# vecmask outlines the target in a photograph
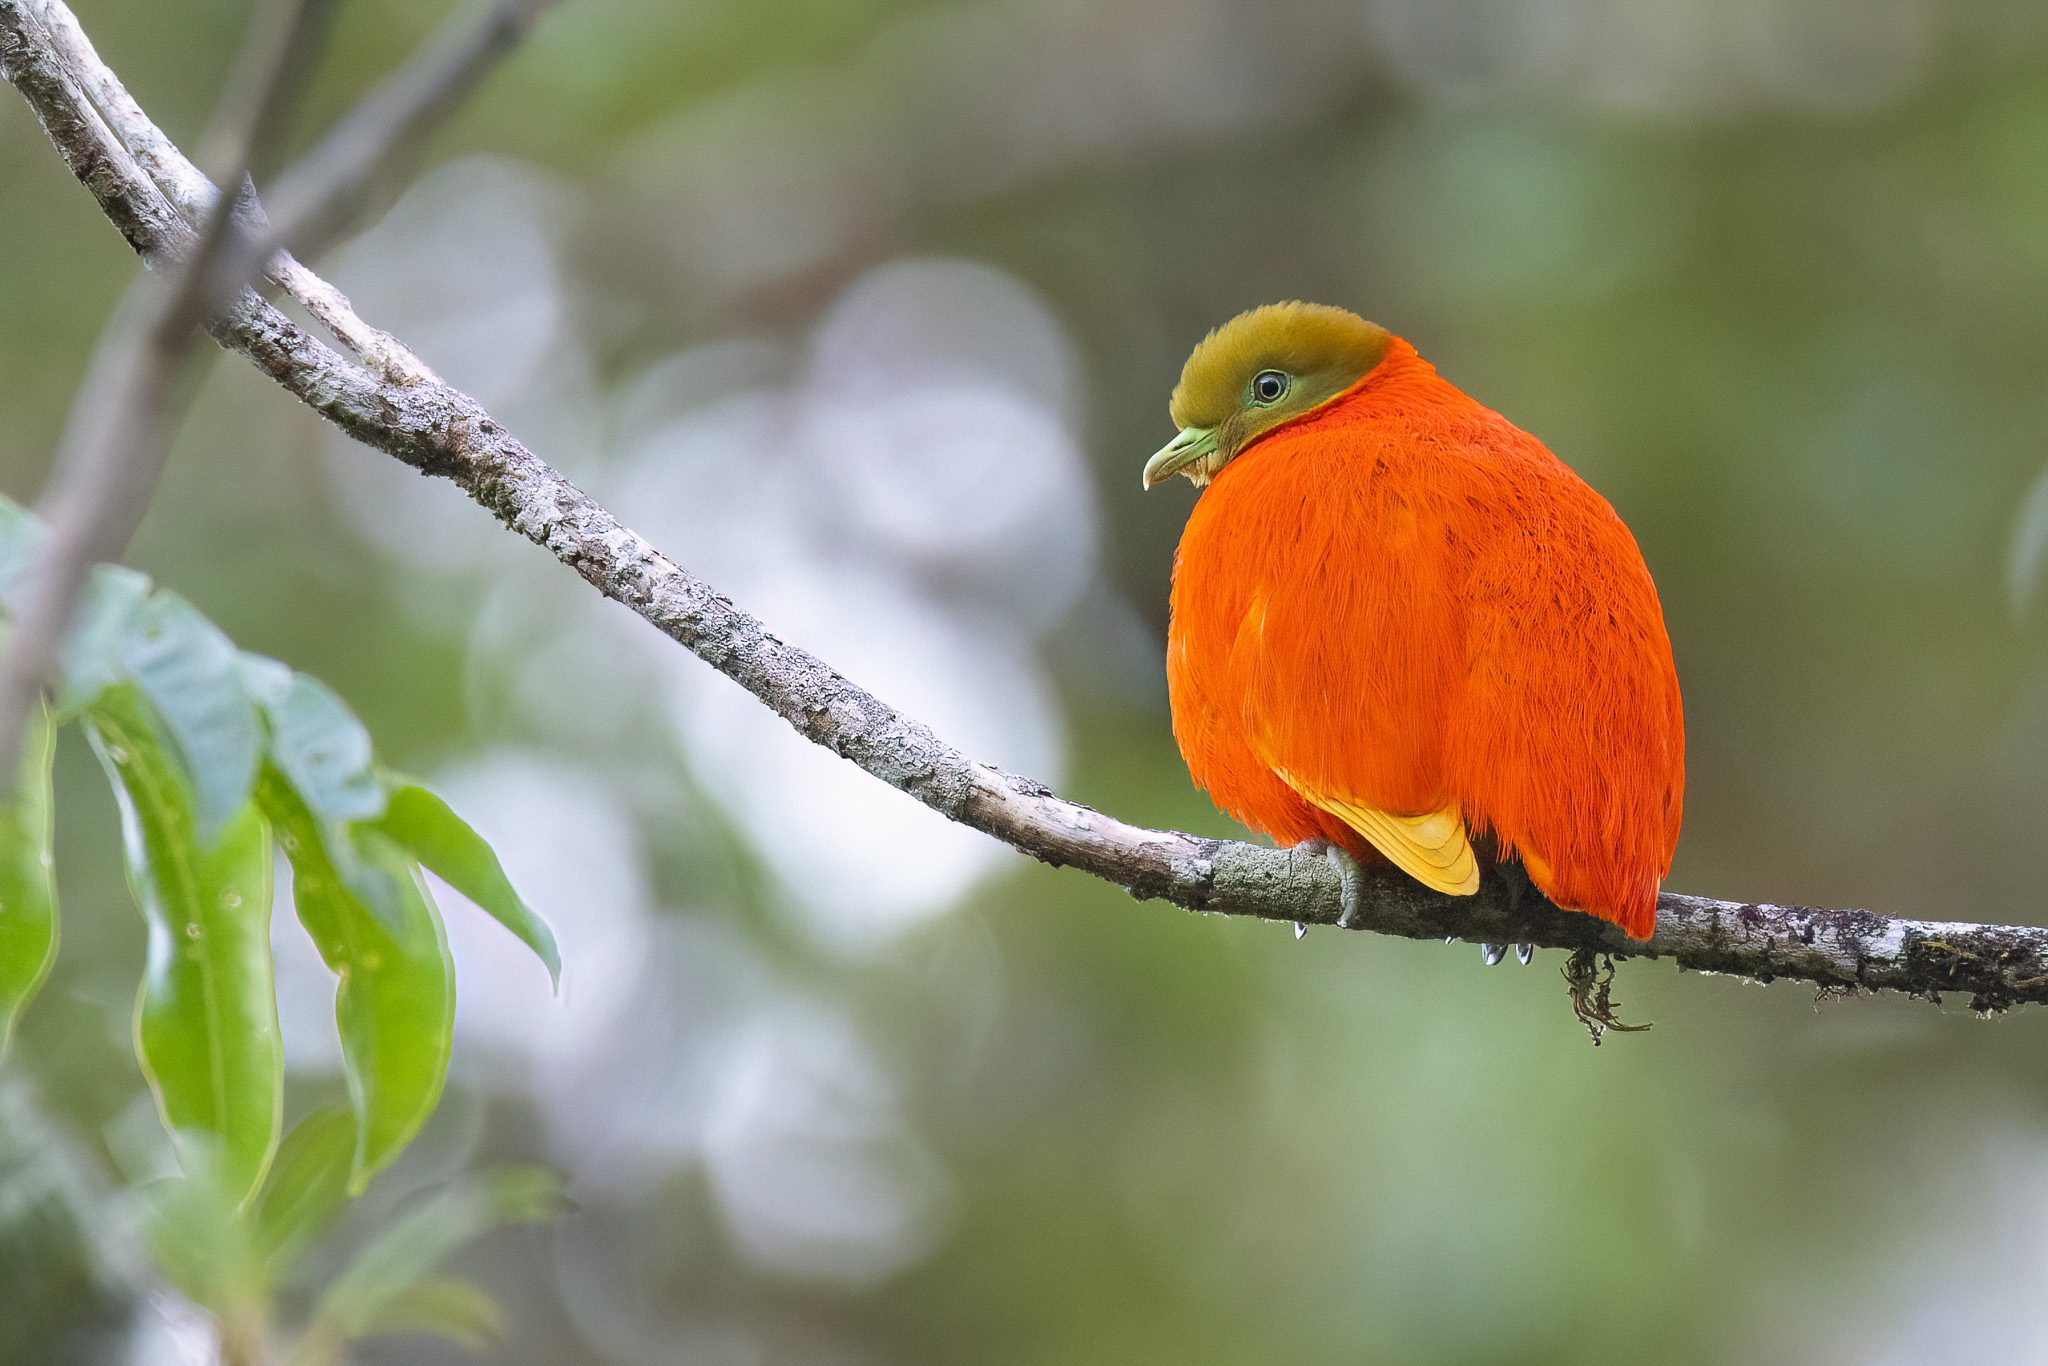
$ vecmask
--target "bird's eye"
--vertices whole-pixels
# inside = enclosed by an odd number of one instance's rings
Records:
[[[1289,382],[1288,375],[1276,370],[1265,370],[1257,374],[1252,381],[1251,390],[1253,398],[1260,404],[1271,404],[1281,398],[1288,390]]]

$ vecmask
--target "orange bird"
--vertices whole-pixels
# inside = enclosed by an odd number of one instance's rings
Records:
[[[1174,572],[1167,663],[1174,733],[1194,779],[1229,814],[1280,843],[1340,850],[1349,914],[1357,908],[1357,861],[1383,858],[1428,887],[1457,896],[1478,890],[1482,861],[1514,856],[1548,898],[1648,938],[1680,828],[1683,779],[1683,724],[1679,687],[1657,593],[1634,539],[1611,507],[1538,440],[1452,386],[1405,341],[1341,308],[1289,302],[1250,310],[1212,332],[1190,355],[1170,404],[1179,435],[1144,467],[1146,488],[1181,473],[1202,489],[1181,539]]]

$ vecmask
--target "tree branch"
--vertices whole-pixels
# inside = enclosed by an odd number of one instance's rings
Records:
[[[496,62],[512,50],[555,0],[491,0],[479,21],[460,15],[449,21],[407,64],[366,97],[281,180],[271,199],[275,217],[265,258],[281,246],[313,259],[355,230],[400,187],[411,162],[432,132],[454,113]]]
[[[134,161],[162,190],[186,221],[204,221],[218,194],[212,181],[150,120],[102,60],[74,16],[64,5],[30,0],[26,8],[41,24],[66,73],[77,83]],[[266,274],[271,283],[302,304],[315,319],[354,354],[388,378],[407,384],[436,378],[418,357],[391,336],[363,322],[340,291],[300,263],[286,250],[270,259]]]
[[[504,522],[753,694],[802,734],[953,820],[983,831],[1044,862],[1080,868],[1145,898],[1162,898],[1189,909],[1314,924],[1334,924],[1341,898],[1336,874],[1322,857],[1132,826],[969,758],[809,654],[774,637],[759,621],[666,558],[506,431],[472,397],[430,378],[409,384],[364,373],[261,300],[247,298],[212,328],[216,337],[348,434],[430,475],[451,479]],[[2048,1000],[2048,929],[1893,919],[1861,911],[1732,902],[1668,893],[1660,898],[1656,936],[1640,945],[1604,922],[1558,909],[1497,871],[1472,898],[1445,898],[1384,869],[1367,875],[1360,928],[1401,937],[1532,944],[1590,954],[1673,959],[1682,967],[1768,980],[1789,977],[1837,990],[1894,990],[1930,998],[1961,991],[1980,1011]],[[58,16],[59,0],[0,0],[0,70],[23,94],[66,162],[133,246],[155,265],[178,259],[191,236],[173,203],[143,167],[164,164],[166,143],[107,74],[102,103],[121,102],[124,145],[85,105],[66,59],[26,13],[31,3]],[[155,152],[139,160],[138,141]]]
[[[249,181],[264,178],[306,67],[331,17],[336,0],[276,0],[259,15],[224,88],[208,141],[221,143],[220,172],[211,179],[187,162],[106,69],[61,3],[41,6],[45,34],[66,33],[82,57],[68,72],[75,85],[99,89],[103,112],[112,109],[186,198],[206,203],[202,213],[178,206],[199,227],[196,241],[151,284],[147,274],[131,304],[116,314],[74,407],[45,504],[50,533],[0,669],[0,772],[11,773],[27,717],[50,674],[93,563],[121,555],[153,496],[183,409],[178,390],[200,323],[216,315],[272,262],[288,262],[285,246],[318,252],[348,230],[379,194],[391,188],[420,146],[553,0],[490,0],[481,22],[453,20],[399,72],[371,93],[285,177],[279,196],[284,205],[275,222],[267,219]],[[291,260],[291,279],[318,280]],[[215,183],[238,187],[234,198],[222,198]]]
[[[5,658],[0,660],[0,774],[13,775],[27,721],[51,674],[93,564],[122,555],[151,500],[182,413],[180,389],[202,323],[228,302],[247,280],[245,238],[231,201],[220,200],[204,219],[192,244],[158,280],[141,279],[109,323],[60,443],[44,509],[50,533],[31,575]],[[221,143],[222,179],[238,187],[277,141],[303,67],[326,28],[335,0],[278,0],[257,15],[219,102],[210,140]]]

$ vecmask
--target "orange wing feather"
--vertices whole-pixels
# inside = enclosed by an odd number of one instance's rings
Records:
[[[1175,733],[1195,779],[1237,818],[1286,845],[1321,836],[1364,858],[1384,850],[1421,879],[1449,891],[1473,890],[1440,823],[1401,820],[1448,812],[1477,837],[1491,830],[1501,852],[1518,854],[1545,895],[1646,937],[1677,838],[1684,774],[1679,690],[1655,589],[1633,540],[1610,506],[1535,439],[1458,391],[1396,338],[1385,361],[1341,399],[1267,435],[1230,461],[1196,503],[1176,561],[1168,669]],[[1407,831],[1421,831],[1421,849],[1401,850]]]

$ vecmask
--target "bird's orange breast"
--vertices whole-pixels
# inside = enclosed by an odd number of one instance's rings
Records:
[[[1609,505],[1535,439],[1464,395],[1397,340],[1384,363],[1339,400],[1265,436],[1229,462],[1195,503],[1176,558],[1167,667],[1175,734],[1194,778],[1233,816],[1285,845],[1320,836],[1366,858],[1373,844],[1336,811],[1356,806],[1401,816],[1454,810],[1475,838],[1491,832],[1498,852],[1518,856],[1545,895],[1647,937],[1680,829],[1684,733],[1678,684],[1656,591],[1633,539]]]

